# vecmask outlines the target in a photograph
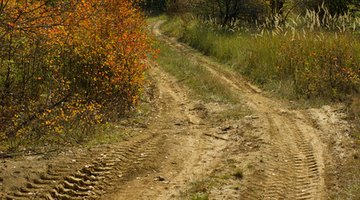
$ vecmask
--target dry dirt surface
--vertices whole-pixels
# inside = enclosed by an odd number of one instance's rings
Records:
[[[188,89],[172,76],[163,71],[156,63],[151,62],[150,75],[154,81],[153,113],[146,123],[130,129],[134,134],[122,142],[85,149],[71,149],[50,157],[41,155],[35,156],[24,156],[0,160],[0,198],[5,199],[131,199],[191,199],[195,193],[206,193],[209,199],[310,199],[318,200],[327,199],[332,186],[328,186],[328,170],[336,169],[336,162],[342,159],[347,159],[348,152],[347,145],[350,125],[346,122],[341,105],[334,107],[326,106],[320,109],[294,110],[286,103],[271,98],[264,92],[187,46],[161,34],[159,28],[163,21],[155,23],[153,30],[155,35],[180,53],[203,66],[217,78],[229,87],[243,105],[208,103],[192,99]],[[227,111],[243,112],[242,107],[246,107],[252,112],[239,119],[223,119],[216,117]]]

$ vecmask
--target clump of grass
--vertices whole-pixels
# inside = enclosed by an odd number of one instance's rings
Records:
[[[208,200],[209,198],[209,189],[211,186],[209,181],[205,180],[199,180],[201,181],[196,181],[192,183],[190,188],[186,192],[183,197],[186,198],[194,200]]]
[[[197,194],[193,196],[192,199],[193,200],[208,200],[209,199],[209,195],[207,194]]]

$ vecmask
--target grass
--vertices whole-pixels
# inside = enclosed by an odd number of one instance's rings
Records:
[[[341,179],[337,180],[340,187],[336,190],[335,191],[331,191],[329,198],[329,199],[340,200],[348,199],[351,200],[355,200],[360,199],[360,167],[359,169],[360,163],[360,159],[358,156],[360,155],[355,155],[354,154],[354,159],[350,159],[343,163],[342,170],[341,170],[343,174]],[[357,158],[355,158],[355,156],[357,156]]]
[[[160,15],[158,16],[154,16],[146,18],[147,25],[148,24],[152,24],[160,20],[164,20],[168,18],[164,15]]]
[[[179,17],[174,17],[167,21],[162,28],[165,33],[178,39],[201,51],[206,55],[214,57],[218,60],[237,73],[243,75],[263,88],[267,90],[272,91],[282,97],[293,100],[304,99],[321,99],[331,101],[343,100],[350,94],[360,91],[360,69],[358,64],[360,63],[360,42],[357,35],[349,32],[335,32],[317,30],[307,31],[306,29],[290,32],[287,30],[264,31],[256,34],[223,30],[215,25],[193,19],[194,18],[186,19]]]
[[[238,97],[233,94],[230,89],[225,86],[221,81],[217,79],[207,70],[202,66],[197,63],[191,61],[184,55],[177,52],[168,46],[164,44],[159,44],[160,53],[159,57],[158,62],[163,69],[177,78],[178,81],[183,83],[191,89],[191,94],[196,98],[208,102],[236,103],[238,101]]]
[[[209,195],[207,194],[197,194],[195,195],[190,199],[195,200],[208,200],[209,199]]]
[[[358,96],[354,96],[349,103],[348,108],[349,106],[350,120],[353,121],[354,126],[352,136],[357,140],[359,145],[360,145],[360,95],[356,95]]]
[[[124,126],[122,126],[117,123],[107,123],[105,124],[96,125],[91,127],[92,129],[91,133],[84,132],[80,124],[80,127],[62,135],[54,134],[48,134],[44,136],[40,137],[32,136],[31,138],[29,137],[17,138],[12,140],[8,140],[0,142],[0,154],[5,153],[11,155],[20,155],[26,152],[40,153],[49,152],[56,150],[61,150],[75,146],[93,147],[94,146],[104,144],[113,144],[122,141],[127,138],[135,134]],[[143,120],[136,116],[137,120],[141,123]],[[131,122],[124,120],[124,123],[131,123]]]
[[[212,186],[212,185],[211,181],[207,180],[198,180],[200,181],[196,181],[192,182],[190,187],[186,192],[182,193],[181,194],[181,199],[201,200],[208,200],[209,198],[209,191]]]
[[[84,134],[81,130],[83,129],[74,130],[70,132],[63,135],[51,134],[41,137],[36,140],[36,138],[22,137],[24,138],[17,138],[12,140],[2,141],[0,144],[0,154],[3,153],[10,156],[13,155],[20,155],[30,153],[41,153],[52,152],[80,145],[81,146],[90,147],[101,144],[109,144],[118,142],[131,135],[123,129],[114,125],[110,124],[106,124],[104,125],[97,125],[91,128],[93,129],[92,134]]]
[[[107,124],[100,127],[99,126],[99,130],[92,137],[87,140],[84,144],[86,147],[91,147],[103,144],[113,144],[121,141],[128,137],[129,137],[133,134],[131,132],[127,131],[120,127],[112,124]]]

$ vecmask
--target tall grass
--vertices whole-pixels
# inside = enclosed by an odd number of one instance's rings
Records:
[[[187,19],[176,17],[168,21],[163,27],[165,33],[178,38],[206,54],[214,57],[220,61],[226,63],[235,71],[247,77],[265,88],[276,91],[280,94],[289,98],[320,98],[332,100],[341,100],[350,94],[359,92],[360,88],[360,41],[357,32],[360,25],[360,20],[349,15],[331,16],[325,9],[320,12],[310,11],[304,16],[296,16],[286,21],[276,16],[262,24],[257,26],[257,30],[252,32],[248,31],[239,31],[245,29],[234,26],[230,28],[217,25],[212,21],[201,21],[194,18]]]

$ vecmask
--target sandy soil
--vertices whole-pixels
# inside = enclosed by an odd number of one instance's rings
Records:
[[[263,91],[187,46],[161,34],[159,28],[162,22],[154,24],[154,32],[161,42],[165,42],[182,54],[203,66],[217,78],[227,85],[251,111],[252,115],[247,115],[240,119],[218,119],[219,113],[230,111],[244,112],[238,106],[215,103],[205,103],[191,98],[189,90],[155,63],[151,62],[150,74],[154,81],[155,88],[153,104],[155,110],[146,125],[130,130],[138,133],[119,144],[103,145],[86,149],[71,149],[52,156],[24,156],[0,160],[0,199],[160,199],[189,199],[193,193],[206,193],[210,199],[327,199],[329,192],[336,186],[330,185],[335,178],[329,175],[329,170],[335,169],[340,159],[349,159],[351,139],[348,134],[350,126],[346,121],[342,105],[334,106],[325,106],[319,109],[297,110],[291,109],[289,103],[276,100]]]

